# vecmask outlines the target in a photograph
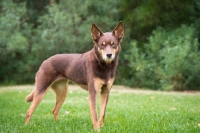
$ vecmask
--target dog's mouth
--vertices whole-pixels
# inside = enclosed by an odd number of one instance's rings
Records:
[[[102,56],[103,60],[108,64],[112,62],[115,57],[115,54],[109,53],[103,53]]]

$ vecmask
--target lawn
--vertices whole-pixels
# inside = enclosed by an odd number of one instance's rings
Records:
[[[131,89],[121,86],[114,86],[110,94],[105,121],[105,126],[101,128],[100,132],[105,133],[196,133],[200,132],[200,92],[166,92],[150,91]],[[59,121],[54,121],[51,112],[55,103],[55,96],[53,92],[49,91],[34,113],[30,123],[24,126],[25,114],[30,104],[25,102],[25,97],[35,87],[31,86],[12,86],[10,87],[0,87],[0,133],[53,133],[55,132],[60,133],[64,132],[73,133],[88,133],[93,132],[92,125],[90,117],[88,100],[87,96],[87,92],[75,86],[70,86],[67,98],[60,111],[60,117]]]

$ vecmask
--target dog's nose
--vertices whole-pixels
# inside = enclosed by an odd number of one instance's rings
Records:
[[[109,58],[111,58],[112,54],[111,55],[110,53],[105,55]]]

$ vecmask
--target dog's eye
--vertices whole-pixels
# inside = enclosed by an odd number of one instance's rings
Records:
[[[117,47],[117,45],[112,45],[112,48],[116,49]]]
[[[102,46],[106,46],[106,43],[104,42],[100,45]]]
[[[105,42],[101,44],[101,47],[105,47],[106,46]]]
[[[105,45],[102,44],[101,46],[100,44],[100,48],[103,49],[105,48]]]

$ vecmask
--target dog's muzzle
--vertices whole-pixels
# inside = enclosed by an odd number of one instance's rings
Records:
[[[111,61],[115,58],[115,54],[111,53],[104,53],[102,56],[104,61],[107,63],[113,62]]]

